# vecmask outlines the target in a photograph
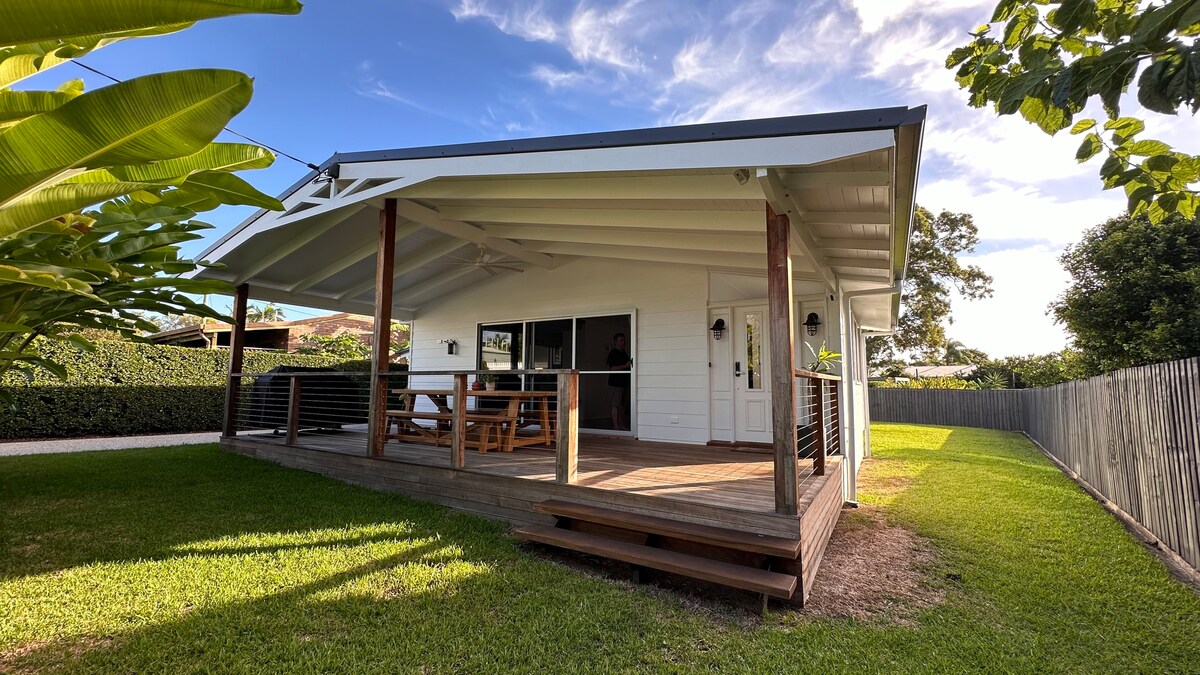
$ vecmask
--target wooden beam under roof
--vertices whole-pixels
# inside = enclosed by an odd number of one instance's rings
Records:
[[[475,222],[485,223],[604,228],[628,228],[703,231],[726,233],[762,233],[761,214],[756,211],[740,211],[689,209],[612,209],[582,205],[577,208],[524,208],[481,206],[445,206],[438,210],[446,217]],[[755,201],[762,199],[761,193],[756,195]]]
[[[408,200],[397,200],[398,213],[405,217],[449,236],[473,243],[482,244],[493,250],[534,265],[548,269],[555,267],[555,261],[551,256],[536,252],[517,242],[493,236],[480,226],[458,220],[444,217],[438,210]]]
[[[711,233],[682,235],[676,232],[659,232],[626,230],[618,232],[579,227],[505,226],[488,226],[488,230],[504,237],[524,241],[571,243],[714,251],[721,251],[733,253],[761,253],[765,251],[765,235],[761,232],[750,234],[715,234]]]
[[[300,293],[328,278],[363,261],[375,254],[378,247],[377,237],[373,237],[370,242],[360,246],[306,276],[290,286],[287,292],[294,293]],[[409,222],[396,227],[395,241],[397,242],[423,228],[420,224]]]
[[[467,195],[472,199],[513,200],[548,199],[595,200],[731,200],[758,199],[762,196],[752,184],[740,184],[730,172],[716,174],[576,177],[541,177],[442,181],[429,181],[406,188],[398,194],[404,198],[436,200],[443,199],[460,199]]]
[[[888,187],[891,183],[891,173],[887,171],[801,171],[797,172],[788,172],[786,181],[789,186],[798,189],[857,187]]]
[[[267,254],[242,270],[234,282],[235,286],[246,282],[259,273],[280,261],[298,250],[342,222],[351,215],[362,209],[365,205],[360,204],[348,208],[346,212],[328,214],[311,224],[306,231],[296,234]]]
[[[471,244],[460,239],[452,239],[427,246],[413,254],[405,255],[402,262],[393,266],[393,279],[397,279],[402,276]],[[343,292],[338,299],[347,299],[356,297],[373,286],[373,277],[358,282]]]
[[[804,212],[791,189],[784,185],[777,172],[772,169],[761,168],[756,170],[756,177],[768,204],[774,213],[784,217],[785,221],[790,223],[791,233],[790,238],[810,262],[814,270],[820,274],[830,288],[836,288],[835,276],[813,237],[810,229],[805,225]]]
[[[813,224],[851,224],[874,225],[891,225],[891,214],[886,212],[848,211],[825,212],[807,211],[804,215],[806,222]]]
[[[761,270],[765,268],[765,250],[759,253],[737,253],[714,251],[694,251],[690,250],[614,245],[575,244],[569,243],[550,243],[543,245],[539,245],[539,249],[559,255],[659,262]]]
[[[849,238],[840,238],[836,239],[816,239],[817,246],[823,250],[857,250],[864,251],[887,252],[892,248],[889,240],[880,238],[871,239]]]
[[[830,266],[866,269],[885,270],[890,269],[890,264],[887,259],[873,258],[830,258],[826,260]]]

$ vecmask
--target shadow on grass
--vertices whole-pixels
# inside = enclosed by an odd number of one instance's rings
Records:
[[[17,622],[0,631],[0,671],[182,672],[187,671],[268,672],[350,670],[553,670],[590,667],[584,655],[632,667],[662,649],[661,620],[668,607],[642,593],[629,593],[520,554],[513,541],[500,535],[505,526],[399,496],[352,487],[330,479],[202,447],[66,456],[38,456],[0,463],[0,510],[18,514],[4,534],[0,610]],[[203,586],[226,579],[234,585],[226,593],[210,593]]]
[[[446,509],[400,496],[364,491],[327,478],[217,451],[214,446],[186,446],[168,449],[145,449],[71,455],[44,455],[0,459],[0,506],[7,519],[0,544],[7,551],[0,559],[0,579],[11,579],[95,563],[134,560],[160,560],[187,555],[227,554],[229,547],[245,547],[240,553],[262,553],[315,546],[354,546],[403,538],[422,538],[440,533],[447,525]],[[310,533],[311,541],[281,536],[280,543],[240,545],[239,536]],[[504,528],[497,523],[491,529],[497,533]]]

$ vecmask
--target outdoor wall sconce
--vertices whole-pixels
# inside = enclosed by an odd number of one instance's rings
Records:
[[[806,320],[802,325],[805,325],[807,336],[815,336],[817,333],[817,329],[821,324],[817,313],[813,312],[808,314]]]
[[[446,344],[447,350],[447,355],[456,355],[456,350],[457,342],[453,339],[443,339],[438,342]]]
[[[725,328],[725,323],[723,319],[717,318],[710,329],[713,335],[713,340],[719,341],[722,339]]]

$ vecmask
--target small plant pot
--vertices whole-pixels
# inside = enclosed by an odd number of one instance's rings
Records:
[[[487,391],[495,391],[496,389],[496,383],[494,382],[488,382],[484,384]]]
[[[476,391],[485,390],[485,383],[479,380],[474,380],[472,383],[472,390]]]

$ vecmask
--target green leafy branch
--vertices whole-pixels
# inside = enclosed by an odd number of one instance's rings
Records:
[[[1147,4],[1134,0],[1000,0],[989,22],[971,33],[973,41],[952,51],[945,64],[955,71],[957,84],[969,92],[968,103],[974,107],[993,105],[999,115],[1018,114],[1051,135],[1072,126],[1075,116],[1094,98],[1098,98],[1118,139],[1109,146],[1089,133],[1076,157],[1086,161],[1108,147],[1108,158],[1099,172],[1106,188],[1125,187],[1131,212],[1148,214],[1155,223],[1174,212],[1195,213],[1198,157],[1174,150],[1160,141],[1137,140],[1128,117],[1121,117],[1121,100],[1136,80],[1137,100],[1147,111],[1175,116],[1181,108],[1200,112],[1200,46],[1194,38],[1200,33],[1200,0],[1176,0]]]

